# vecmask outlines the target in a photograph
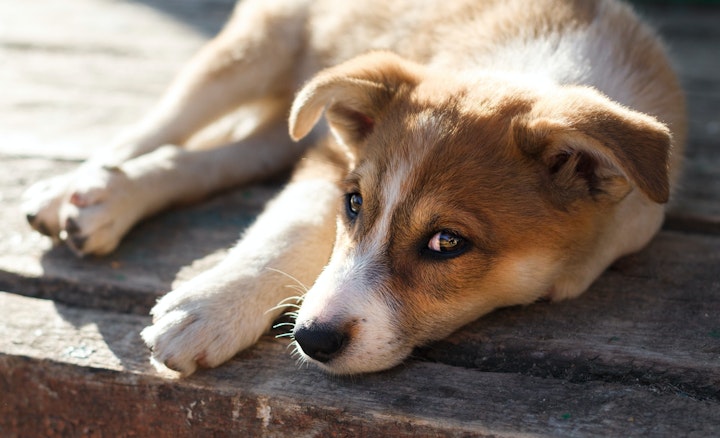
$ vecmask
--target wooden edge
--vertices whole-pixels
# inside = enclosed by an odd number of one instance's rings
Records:
[[[639,386],[589,382],[582,384],[510,374],[486,373],[440,364],[412,362],[387,372],[349,378],[331,377],[311,367],[299,367],[290,356],[285,343],[268,337],[229,363],[184,380],[170,379],[153,370],[146,361],[147,353],[137,334],[149,318],[91,310],[79,310],[42,300],[0,293],[0,305],[4,316],[0,322],[0,387],[4,395],[0,408],[0,433],[11,436],[66,434],[70,435],[115,434],[129,435],[184,436],[212,433],[223,435],[242,433],[257,436],[310,435],[333,436],[496,436],[597,434],[606,435],[683,435],[690,430],[710,435],[720,431],[720,405],[667,394],[658,395]]]

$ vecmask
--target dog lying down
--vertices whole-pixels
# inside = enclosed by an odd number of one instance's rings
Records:
[[[665,205],[678,178],[686,127],[682,93],[658,37],[627,6],[612,0],[481,0],[425,1],[243,0],[224,29],[181,72],[154,110],[129,135],[113,143],[72,173],[36,184],[26,192],[25,211],[34,229],[67,243],[79,256],[109,254],[136,222],[174,204],[197,200],[227,187],[247,183],[295,166],[293,177],[220,264],[164,296],[152,310],[153,324],[141,333],[156,362],[188,376],[199,367],[216,367],[256,342],[282,312],[296,312],[293,336],[303,358],[332,373],[361,373],[385,369],[401,362],[414,347],[442,337],[498,307],[577,297],[618,257],[641,249],[661,227]],[[239,107],[254,107],[251,131],[229,142],[197,133]],[[296,280],[309,288],[301,300],[288,285]]]

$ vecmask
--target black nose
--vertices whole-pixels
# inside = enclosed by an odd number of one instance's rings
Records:
[[[308,356],[320,362],[324,363],[339,355],[347,343],[349,338],[347,334],[343,331],[331,326],[323,324],[311,324],[311,325],[296,327],[294,333],[294,337],[304,353]]]

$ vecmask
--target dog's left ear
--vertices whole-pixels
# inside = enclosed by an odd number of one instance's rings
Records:
[[[290,135],[296,141],[306,136],[318,121],[326,107],[326,117],[333,132],[344,145],[354,147],[361,143],[373,130],[377,119],[394,96],[402,90],[412,88],[420,82],[420,66],[389,52],[371,52],[334,67],[321,71],[303,87],[296,97],[291,109],[289,120]]]
[[[563,205],[582,196],[589,196],[596,200],[615,202],[623,199],[631,190],[631,182],[656,203],[666,203],[669,198],[669,185],[668,164],[672,139],[669,129],[652,117],[626,108],[613,102],[593,89],[578,87],[561,89],[559,94],[539,101],[528,119],[515,124],[514,131],[518,144],[526,154],[542,161],[552,188],[554,199]]]

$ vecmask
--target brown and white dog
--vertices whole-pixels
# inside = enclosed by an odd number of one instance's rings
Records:
[[[684,98],[657,36],[627,7],[613,0],[452,0],[339,2],[334,0],[243,0],[224,30],[188,64],[156,107],[133,132],[71,174],[36,184],[27,192],[26,211],[34,229],[65,241],[80,255],[109,253],[137,221],[169,206],[287,169],[298,162],[293,178],[219,265],[164,296],[153,309],[154,323],[141,333],[157,362],[186,375],[201,367],[215,367],[256,342],[291,302],[288,275],[310,287],[297,313],[294,336],[304,357],[333,373],[358,373],[385,369],[401,362],[415,346],[442,337],[493,309],[549,298],[556,301],[578,296],[618,257],[641,249],[659,229],[672,187],[678,177],[685,135]],[[225,143],[197,133],[237,108],[248,108],[249,133]]]

